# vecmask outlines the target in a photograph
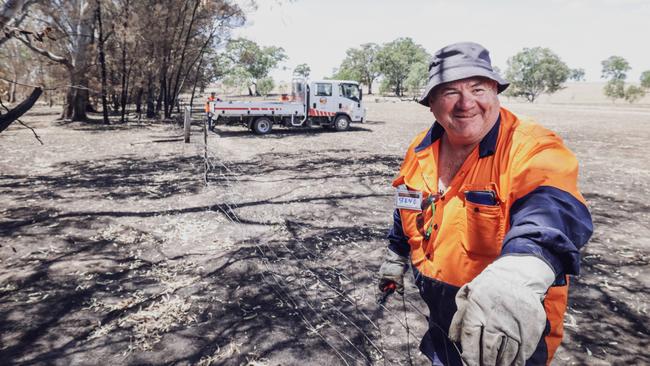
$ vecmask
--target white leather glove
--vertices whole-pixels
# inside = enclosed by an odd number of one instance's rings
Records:
[[[555,280],[554,271],[546,262],[532,255],[511,255],[500,258],[488,266],[472,281],[462,286],[456,296],[457,311],[452,320],[449,331],[449,338],[453,341],[462,343],[462,360],[469,366],[480,365],[524,365],[526,360],[532,355],[540,340],[546,325],[546,315],[542,302],[546,292]]]
[[[403,277],[408,268],[409,257],[404,257],[396,253],[389,249],[387,249],[386,257],[379,270],[380,277],[379,284],[379,288],[382,292],[386,291],[386,287],[391,283],[395,283],[396,288],[395,290],[402,295],[404,289],[403,282]]]

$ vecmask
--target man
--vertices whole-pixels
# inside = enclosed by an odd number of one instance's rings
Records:
[[[211,92],[209,97],[207,99],[205,106],[205,110],[208,121],[208,129],[213,132],[214,127],[212,123],[213,114],[211,110],[210,109],[210,102],[215,101],[220,101],[220,99],[216,98],[216,94],[215,92]]]
[[[510,85],[493,70],[488,51],[476,43],[457,43],[443,48],[435,54],[429,68],[429,81],[419,103],[429,107],[436,120],[431,128],[420,133],[411,143],[393,186],[397,188],[396,205],[386,258],[380,269],[380,289],[384,291],[395,286],[399,292],[403,291],[403,276],[410,261],[420,293],[429,308],[429,328],[420,345],[421,351],[436,365],[543,365],[549,363],[562,338],[568,287],[568,275],[578,275],[580,250],[593,231],[590,213],[577,187],[578,162],[556,134],[532,122],[522,120],[500,105],[498,95]]]

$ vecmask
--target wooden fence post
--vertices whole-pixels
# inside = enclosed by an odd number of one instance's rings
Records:
[[[189,144],[190,140],[191,118],[191,111],[190,109],[187,105],[184,109],[184,142]]]

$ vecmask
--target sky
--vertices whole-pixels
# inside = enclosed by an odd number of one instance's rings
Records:
[[[473,41],[484,45],[490,52],[493,64],[505,71],[507,58],[528,47],[548,47],[558,55],[570,68],[585,68],[587,81],[601,81],[601,61],[613,55],[623,56],[633,68],[628,74],[628,82],[638,82],[641,72],[650,69],[650,0],[427,0],[257,0],[257,9],[247,13],[247,25],[234,31],[234,36],[248,38],[264,46],[282,46],[288,57],[280,69],[273,71],[271,75],[278,81],[290,81],[293,67],[306,62],[311,68],[311,79],[319,79],[332,74],[344,58],[346,49],[370,42],[382,44],[400,37],[409,37],[422,46],[431,54],[448,44],[463,41]]]

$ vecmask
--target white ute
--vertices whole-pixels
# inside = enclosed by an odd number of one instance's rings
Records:
[[[269,133],[274,125],[278,125],[291,128],[308,128],[316,125],[341,131],[347,130],[352,122],[359,122],[363,123],[366,111],[362,103],[362,94],[361,89],[356,81],[336,80],[310,81],[296,80],[292,83],[292,93],[288,101],[274,102],[209,101],[209,110],[216,124],[234,125],[239,124],[247,127],[256,134],[263,135]]]

